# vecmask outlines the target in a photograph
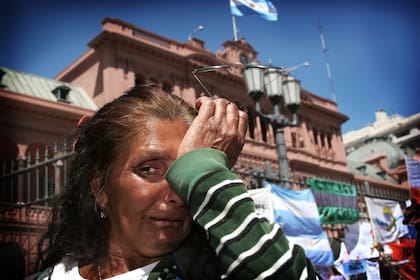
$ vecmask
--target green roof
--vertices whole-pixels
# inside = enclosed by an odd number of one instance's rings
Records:
[[[393,178],[389,176],[379,168],[371,164],[364,163],[365,161],[376,156],[383,155],[387,157],[388,168],[392,169],[398,167],[399,161],[404,154],[403,150],[393,143],[384,139],[377,138],[370,141],[362,146],[351,152],[346,156],[349,169],[354,174],[358,174],[377,179],[385,180],[391,182],[396,182]]]
[[[9,69],[4,67],[0,67],[0,72],[4,72],[3,76],[0,82],[1,87],[10,91],[19,93],[38,98],[51,101],[64,102],[70,105],[81,108],[95,111],[98,109],[96,105],[93,101],[87,94],[82,87],[76,85],[42,77]],[[58,94],[60,90],[64,90],[63,95]]]
[[[368,164],[361,162],[348,161],[348,166],[352,174],[358,175],[362,175],[367,177],[375,179],[382,180],[394,183],[397,183],[394,179],[387,174],[382,169],[375,166],[371,164]]]
[[[351,152],[347,156],[347,160],[353,162],[362,162],[373,157],[381,155],[385,155],[387,157],[388,167],[391,169],[397,167],[400,159],[404,154],[403,150],[395,144],[391,142],[381,138],[372,139],[367,143],[362,146]]]

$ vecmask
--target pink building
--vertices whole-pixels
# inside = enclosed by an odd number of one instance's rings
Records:
[[[258,62],[257,53],[243,38],[237,41],[225,41],[223,50],[214,54],[205,49],[204,42],[194,38],[185,44],[155,34],[119,20],[107,18],[103,22],[103,31],[88,43],[90,49],[57,75],[56,79],[81,86],[99,107],[118,96],[137,83],[151,81],[159,83],[167,90],[182,97],[191,103],[204,92],[191,75],[192,69],[213,65],[225,65],[239,62],[241,56],[248,58],[250,62]],[[287,151],[292,177],[298,182],[314,176],[345,182],[351,182],[353,178],[346,165],[345,151],[341,138],[341,125],[349,118],[338,111],[337,104],[330,100],[321,97],[302,89],[301,94],[302,104],[299,112],[299,126],[285,129]],[[260,122],[253,112],[253,101],[247,95],[241,72],[216,71],[200,75],[212,94],[225,97],[240,104],[248,106],[255,121],[255,138],[248,138],[240,161],[242,165],[258,166],[263,170],[266,160],[272,164],[273,169],[277,169],[277,157],[272,129],[268,129],[267,141],[263,141]],[[272,108],[267,99],[262,102],[263,111],[269,112]]]
[[[203,41],[193,38],[185,43],[166,38],[117,19],[106,18],[103,22],[103,30],[88,43],[89,49],[52,80],[18,72],[0,67],[0,129],[1,159],[19,159],[21,172],[28,166],[28,177],[23,178],[20,172],[13,172],[16,168],[5,164],[1,186],[5,191],[0,200],[1,241],[17,240],[26,251],[26,269],[28,273],[33,271],[36,241],[45,226],[45,215],[50,197],[59,190],[65,182],[66,160],[72,156],[71,148],[55,149],[54,144],[73,137],[77,120],[83,115],[92,115],[96,109],[117,97],[134,85],[150,81],[160,84],[168,93],[177,94],[192,104],[204,92],[191,75],[194,69],[208,66],[238,63],[245,58],[250,62],[258,63],[257,51],[243,39],[223,42],[223,51],[212,53],[205,48]],[[307,179],[317,178],[356,186],[359,195],[368,194],[404,201],[408,198],[408,189],[402,186],[399,178],[383,180],[356,175],[348,168],[345,150],[341,134],[341,125],[348,120],[347,116],[339,112],[336,103],[301,88],[301,104],[298,114],[298,126],[285,128],[285,138],[288,160],[294,189],[308,188]],[[252,126],[242,153],[235,169],[242,178],[252,183],[252,172],[256,169],[266,173],[278,174],[278,157],[272,128],[257,117],[252,99],[247,95],[241,71],[236,69],[232,72],[220,71],[199,74],[204,83],[214,95],[222,96],[248,108]],[[46,162],[47,170],[42,173],[47,175],[34,183],[35,173],[29,169],[42,161]],[[342,225],[324,225],[330,236],[336,235]],[[263,112],[269,113],[272,109],[271,103],[266,99],[261,102]],[[360,206],[361,216],[366,210],[362,200]],[[7,190],[4,182],[13,186],[12,190]],[[50,176],[54,178],[52,186],[48,184]],[[282,112],[289,116],[282,103]],[[35,186],[40,186],[40,191],[34,192]],[[384,163],[378,159],[379,164]]]

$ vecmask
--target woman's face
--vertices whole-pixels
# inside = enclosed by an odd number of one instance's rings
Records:
[[[180,119],[175,121],[156,121],[150,130],[141,131],[135,138],[130,141],[117,158],[105,187],[105,202],[111,225],[109,253],[128,258],[144,259],[146,264],[174,250],[186,237],[190,231],[192,219],[183,201],[172,191],[164,177],[169,166],[177,157],[178,148],[188,127],[186,123]]]

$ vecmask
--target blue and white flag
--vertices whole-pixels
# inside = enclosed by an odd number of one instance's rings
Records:
[[[238,16],[255,15],[255,14],[259,15],[267,20],[272,21],[277,21],[277,10],[271,2],[267,0],[230,0],[231,15]]]
[[[272,199],[272,195],[270,189],[266,188],[259,188],[257,189],[252,189],[248,190],[248,192],[253,200],[255,204],[257,214],[261,217],[265,217],[268,221],[270,223],[274,223],[274,215]]]
[[[332,265],[334,261],[333,255],[326,233],[321,229],[320,218],[312,191],[308,189],[297,191],[290,190],[268,182],[264,182],[265,187],[270,188],[273,195],[272,198],[274,212],[275,222],[279,224],[290,242],[300,245],[305,251],[306,256],[310,259],[313,264],[318,265]]]

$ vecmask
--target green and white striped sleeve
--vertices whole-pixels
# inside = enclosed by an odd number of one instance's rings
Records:
[[[189,152],[175,161],[168,171],[166,178],[176,193],[186,202],[195,221],[205,229],[210,243],[219,257],[221,263],[222,279],[317,279],[311,263],[307,259],[302,248],[289,243],[281,228],[276,224],[271,224],[265,219],[257,216],[254,203],[242,181],[232,172],[227,167],[227,159],[225,153],[212,149],[201,149]]]

